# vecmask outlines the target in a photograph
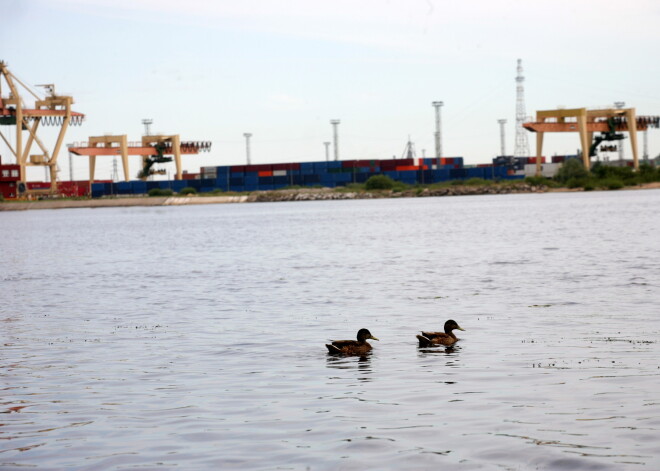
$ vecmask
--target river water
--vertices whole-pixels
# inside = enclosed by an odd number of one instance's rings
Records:
[[[0,470],[239,469],[328,470],[379,469],[660,470],[660,190],[631,191],[167,207],[46,210],[0,213],[0,337],[2,341],[0,373]],[[329,339],[351,339],[362,326],[381,339],[367,357],[331,357],[323,346]],[[451,317],[466,329],[456,347],[419,349],[415,336],[420,330],[438,330]]]

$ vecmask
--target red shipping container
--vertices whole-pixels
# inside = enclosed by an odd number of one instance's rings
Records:
[[[271,170],[263,170],[258,172],[258,176],[261,177],[269,177],[273,176],[273,171]]]
[[[530,164],[535,164],[537,161],[537,157],[530,157],[527,159],[527,163]],[[541,157],[540,159],[541,163],[545,163],[545,157]]]
[[[26,182],[27,189],[30,190],[39,190],[50,189],[50,182]]]
[[[20,166],[13,164],[9,164],[7,165],[0,165],[0,181],[11,182],[15,182],[19,180],[20,170]]]
[[[65,196],[72,197],[80,197],[89,195],[90,189],[89,181],[66,181],[58,183],[58,193]]]
[[[396,167],[396,171],[414,171],[419,170],[419,167],[418,167],[414,165],[401,165]]]
[[[12,198],[17,198],[17,191],[16,182],[4,182],[0,181],[0,195],[7,199]]]

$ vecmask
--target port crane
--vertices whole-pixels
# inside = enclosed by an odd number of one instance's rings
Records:
[[[154,164],[170,162],[174,160],[176,168],[176,180],[182,179],[181,155],[187,155],[210,151],[211,143],[207,141],[181,141],[179,135],[143,135],[140,143],[129,143],[126,135],[111,135],[109,136],[98,136],[90,137],[86,143],[72,144],[68,149],[70,153],[83,156],[89,156],[90,181],[94,181],[96,162],[96,156],[121,156],[125,181],[130,181],[128,155],[142,156],[142,167],[137,176],[142,180],[146,180],[149,176],[162,172],[153,168]]]
[[[50,192],[54,194],[57,190],[57,161],[68,127],[82,124],[85,116],[81,113],[71,110],[74,99],[70,96],[56,94],[54,84],[39,85],[44,88],[46,94],[45,99],[39,96],[12,73],[5,62],[0,62],[0,136],[15,158],[20,168],[19,183],[19,192],[26,192],[26,166],[43,166],[49,169],[51,184]],[[59,127],[59,131],[54,147],[50,151],[40,136],[40,129],[41,125]],[[11,144],[9,139],[1,130],[2,126],[15,126],[15,144]],[[34,106],[28,106],[27,101],[24,97],[26,93],[34,97]],[[36,153],[31,153],[35,144],[38,149]],[[3,83],[6,88],[7,95],[4,94]]]
[[[537,110],[535,121],[523,123],[524,128],[536,134],[536,175],[541,176],[541,159],[544,133],[549,132],[578,132],[582,149],[583,164],[586,169],[590,169],[590,157],[594,155],[599,144],[605,141],[616,141],[624,139],[623,131],[629,133],[633,156],[633,163],[635,170],[639,169],[637,141],[637,131],[644,131],[650,128],[660,128],[660,116],[637,116],[635,108],[617,108],[595,109],[577,108],[573,109]],[[594,137],[595,132],[600,134]]]

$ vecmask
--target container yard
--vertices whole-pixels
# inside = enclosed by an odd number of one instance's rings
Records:
[[[352,183],[364,183],[373,175],[385,175],[396,181],[411,185],[436,183],[454,180],[477,178],[493,180],[525,178],[524,170],[517,170],[511,165],[489,165],[468,167],[464,166],[462,157],[407,159],[326,161],[294,163],[201,167],[198,174],[183,174],[183,180],[111,182],[95,183],[91,185],[91,197],[111,195],[143,194],[154,188],[169,189],[177,192],[187,187],[194,188],[197,192],[204,193],[220,190],[235,192],[269,191],[293,186],[334,188],[348,185]]]

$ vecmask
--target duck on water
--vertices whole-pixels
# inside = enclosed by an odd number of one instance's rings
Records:
[[[445,322],[444,327],[444,332],[426,332],[422,331],[421,335],[416,336],[419,341],[419,347],[427,347],[437,345],[452,346],[459,340],[453,332],[453,330],[457,330],[466,331],[458,325],[456,321],[450,319]]]
[[[373,336],[368,329],[362,328],[357,332],[357,340],[339,340],[331,341],[331,343],[326,345],[329,352],[333,354],[356,355],[363,355],[372,350],[372,346],[367,341],[368,339],[379,340],[379,339]]]

